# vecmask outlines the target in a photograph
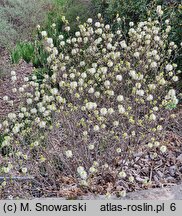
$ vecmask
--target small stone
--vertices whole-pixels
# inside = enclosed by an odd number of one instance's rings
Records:
[[[182,174],[182,166],[179,167],[179,172],[181,172]]]
[[[158,175],[154,175],[153,177],[156,183],[157,182],[158,184],[159,180],[158,177],[156,176]]]
[[[143,183],[145,179],[138,177],[136,177],[136,179],[138,182],[142,182]]]
[[[164,174],[160,171],[157,171],[157,175],[161,178],[163,178]]]
[[[143,152],[141,152],[133,154],[134,157],[138,157],[139,159],[143,154]]]
[[[180,154],[177,158],[178,161],[182,163],[182,154]]]
[[[175,176],[177,167],[175,165],[170,167],[169,168],[169,172],[171,176]]]
[[[174,183],[176,181],[175,178],[174,178],[171,176],[170,176],[166,178],[167,182]]]

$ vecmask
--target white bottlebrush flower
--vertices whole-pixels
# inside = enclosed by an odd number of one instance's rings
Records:
[[[21,112],[26,112],[27,111],[26,107],[21,107],[20,111],[21,109]]]
[[[81,67],[84,67],[86,63],[84,62],[86,61],[81,61],[80,64]]]
[[[156,115],[154,114],[150,114],[149,119],[153,121],[157,120],[156,119]]]
[[[18,92],[24,92],[25,89],[22,87],[21,86],[18,90],[20,91]]]
[[[14,134],[17,134],[20,130],[19,126],[17,126],[15,125],[12,130]]]
[[[65,45],[65,41],[61,41],[60,44],[61,47],[64,47]],[[50,58],[50,60],[51,60],[51,59]]]
[[[119,113],[123,114],[124,112],[125,114],[125,109],[122,105],[118,105],[118,109]]]
[[[112,44],[110,43],[107,44],[107,49],[110,50],[112,49]]]
[[[130,182],[134,182],[134,177],[132,176],[130,176],[129,179]]]
[[[163,153],[165,153],[167,151],[167,147],[163,145],[160,147],[160,151]]]
[[[152,62],[151,64],[151,68],[157,68],[157,63],[156,62]]]
[[[136,71],[135,70],[131,70],[130,69],[129,74],[131,77],[135,77],[136,75]]]
[[[108,110],[108,114],[113,114],[114,113],[114,109],[113,108],[109,108]]]
[[[108,90],[107,93],[109,96],[114,96],[114,91],[112,90]]]
[[[153,144],[149,142],[147,146],[150,148],[154,147],[153,146]]]
[[[96,124],[93,128],[94,131],[96,132],[100,130],[99,126],[97,125]]]
[[[87,22],[90,24],[94,21],[90,18],[88,18]]]
[[[123,190],[119,192],[119,196],[122,197],[126,197],[126,190]]]
[[[85,170],[79,173],[81,178],[83,179],[87,179],[87,172]]]
[[[95,97],[98,98],[100,97],[100,91],[99,93],[98,91],[94,93]]]
[[[106,115],[107,113],[107,109],[105,108],[101,108],[100,111],[101,115]]]
[[[17,79],[17,77],[16,76],[12,76],[11,79],[14,83]]]
[[[12,91],[14,93],[18,92],[17,91],[17,88],[13,88]]]
[[[96,69],[95,68],[91,68],[90,70],[89,68],[89,71],[91,74],[95,74],[96,73]]]
[[[43,113],[44,111],[45,113],[46,108],[44,107],[39,107],[39,112]]]
[[[96,22],[95,25],[95,27],[99,28],[101,26],[100,22]]]
[[[129,22],[129,26],[132,27],[134,26],[134,23],[133,22]]]
[[[168,25],[170,21],[168,18],[166,21],[165,19],[165,24],[167,24]]]
[[[157,55],[157,50],[154,50],[150,53],[154,56]]]
[[[136,52],[132,55],[136,58],[139,58],[140,54],[139,52]]]
[[[124,171],[120,171],[122,172],[119,172],[118,176],[121,178],[125,178],[126,177],[126,173]]]
[[[93,150],[95,148],[94,144],[90,144],[88,147],[89,150]]]
[[[81,76],[84,80],[87,76],[87,75],[84,71],[81,75]]]
[[[47,40],[46,40],[49,45],[53,44],[53,39],[51,38],[47,38]]]
[[[45,128],[46,126],[46,122],[45,121],[41,121],[39,124],[40,129],[41,128]]]
[[[119,126],[119,121],[114,121],[113,124],[116,128],[117,127]]]
[[[32,114],[36,114],[37,113],[37,109],[35,108],[31,109],[30,111]]]
[[[141,87],[141,83],[137,83],[135,84],[136,88],[140,89]]]
[[[166,84],[166,80],[163,78],[159,80],[159,84],[161,85],[165,85]]]
[[[16,72],[15,71],[11,71],[11,76],[16,76]]]
[[[157,128],[158,131],[161,131],[163,129],[162,125],[158,125]]]
[[[67,150],[65,153],[65,154],[67,158],[71,158],[73,155],[71,150]]]
[[[95,109],[97,106],[97,104],[93,102],[90,102],[86,103],[86,108],[89,110]]]
[[[65,31],[69,32],[70,30],[70,26],[66,26],[65,29]]]
[[[94,161],[93,164],[94,167],[98,167],[99,165],[100,164],[96,161]]]
[[[176,82],[179,80],[178,76],[173,76],[172,79],[175,83]]]
[[[154,111],[158,111],[160,109],[156,106],[154,107],[153,108]]]
[[[37,141],[36,140],[33,144],[33,146],[37,147],[38,145],[39,147],[39,142]]]
[[[136,93],[136,94],[140,96],[144,96],[144,92],[145,94],[144,90],[140,89],[141,90],[137,90]]]
[[[41,33],[42,37],[47,37],[47,32],[46,31],[42,31]]]
[[[167,64],[169,65],[166,65],[165,69],[167,70],[165,71],[169,71],[168,72],[173,70],[173,66],[171,64]]]
[[[27,168],[25,167],[21,169],[22,171],[22,173],[26,174],[27,172]]]
[[[95,167],[90,167],[89,171],[91,172],[89,173],[95,173],[97,170],[96,171]]]
[[[121,148],[117,148],[116,151],[117,153],[121,153]]]
[[[108,68],[106,67],[102,67],[101,70],[103,74],[107,74]]]
[[[110,29],[110,25],[108,23],[105,27],[106,30],[109,30]]]
[[[81,37],[79,36],[81,35],[79,31],[77,31],[76,33],[75,31],[75,36],[77,37]]]
[[[76,81],[74,81],[70,83],[70,87],[73,89],[75,89],[77,86],[78,85]]]
[[[117,81],[122,81],[122,75],[117,75],[116,78]]]
[[[83,166],[79,166],[77,169],[77,171],[79,174],[84,171],[84,167]]]
[[[163,14],[162,8],[161,5],[158,5],[156,11],[159,16],[162,16]]]
[[[88,186],[88,184],[86,180],[81,180],[80,183],[80,185],[84,186]]]
[[[160,41],[160,37],[158,36],[154,36],[154,41],[159,42]]]
[[[3,173],[9,173],[10,169],[9,167],[4,167],[1,169],[5,172]]]
[[[150,90],[154,90],[156,87],[156,85],[154,84],[149,84],[148,86]]]
[[[123,95],[118,95],[117,97],[117,101],[120,102],[124,100],[124,99]]]
[[[26,100],[27,104],[32,104],[32,100],[33,99],[29,98]]]
[[[151,94],[147,96],[147,101],[149,101],[153,100],[153,94],[152,96]]]
[[[123,49],[127,47],[126,41],[122,41],[121,40],[120,45]]]
[[[9,97],[8,99],[8,96],[4,96],[3,99],[4,101],[8,101]]]
[[[106,87],[109,87],[110,85],[110,81],[108,80],[107,79],[104,83],[105,88]]]
[[[92,86],[88,91],[88,93],[93,94],[94,92],[94,88]]]
[[[59,35],[58,38],[59,40],[63,40],[64,38],[64,36],[63,35]]]
[[[52,90],[50,91],[52,95],[56,95],[58,93],[58,89],[56,88],[52,88],[54,89],[50,89]]]
[[[10,113],[9,112],[8,117],[10,120],[16,119],[16,114],[14,113]]]
[[[174,89],[170,89],[168,93],[169,96],[171,97],[175,97],[176,95],[176,91]]]
[[[110,69],[114,64],[110,59],[107,64],[107,65]]]

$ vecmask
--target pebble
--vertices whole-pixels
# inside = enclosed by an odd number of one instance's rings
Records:
[[[182,154],[180,154],[177,158],[178,161],[182,163]]]
[[[169,168],[169,172],[171,176],[175,176],[177,167],[175,165],[170,167]]]
[[[160,171],[157,171],[157,175],[161,178],[163,178],[164,174]]]

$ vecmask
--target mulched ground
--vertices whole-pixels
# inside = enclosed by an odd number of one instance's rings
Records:
[[[15,99],[15,104],[18,103],[19,99],[12,93],[13,84],[11,80],[11,76],[10,75],[13,70],[15,71],[17,75],[18,83],[19,84],[21,85],[23,78],[32,72],[32,65],[27,63],[23,61],[16,65],[11,65],[11,61],[9,56],[7,52],[3,51],[5,52],[0,53],[0,68],[2,68],[1,72],[0,81],[0,119],[8,113],[12,108],[11,106],[7,106],[7,103],[6,106],[3,100],[3,98],[6,94],[9,98],[14,99]]]

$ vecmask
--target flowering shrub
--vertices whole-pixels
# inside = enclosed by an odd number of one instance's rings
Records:
[[[70,29],[69,22],[63,17],[65,35],[58,35],[59,45],[55,46],[54,41],[51,37],[47,37],[47,31],[41,31],[41,41],[48,56],[47,61],[47,67],[51,69],[49,74],[42,74],[42,78],[34,74],[30,77],[24,77],[24,83],[21,87],[17,86],[17,79],[15,70],[11,72],[11,81],[15,84],[12,93],[20,96],[20,103],[17,109],[14,105],[11,96],[4,96],[3,100],[14,108],[2,122],[0,126],[0,131],[3,135],[1,145],[1,174],[5,175],[18,173],[23,174],[40,175],[52,181],[59,175],[71,176],[78,180],[79,184],[87,187],[94,191],[93,186],[96,177],[100,176],[104,180],[109,175],[113,182],[120,181],[119,194],[124,196],[127,189],[127,185],[136,181],[136,174],[132,168],[136,161],[135,154],[142,153],[140,158],[147,157],[149,161],[155,161],[160,154],[165,154],[168,145],[164,142],[165,130],[170,118],[175,116],[171,113],[171,109],[175,108],[178,102],[175,90],[169,88],[170,84],[178,81],[176,69],[177,65],[173,63],[172,57],[178,50],[177,45],[173,42],[168,43],[167,39],[171,28],[169,19],[163,25],[160,21],[163,10],[158,5],[157,10],[158,16],[154,21],[150,18],[146,21],[135,24],[131,21],[127,39],[119,28],[114,32],[109,24],[104,23],[101,14],[98,14],[98,19],[95,23],[90,17],[85,24],[79,23],[79,29],[73,37],[69,35]],[[122,19],[118,16],[114,22],[120,23]],[[147,177],[143,183],[149,182]]]

